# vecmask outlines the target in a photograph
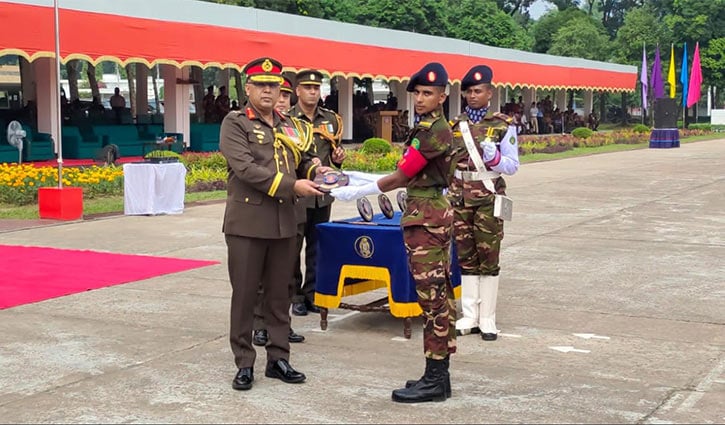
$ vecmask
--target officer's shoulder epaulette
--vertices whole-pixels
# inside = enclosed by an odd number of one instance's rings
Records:
[[[420,127],[426,129],[430,129],[432,126],[434,122],[430,121],[422,120],[418,123],[418,127]]]
[[[339,115],[334,111],[323,107],[319,107],[319,110],[324,113],[334,115]]]
[[[512,125],[514,121],[513,117],[511,117],[503,113],[497,112],[493,112],[493,117],[503,121],[510,125]]]
[[[453,119],[449,121],[449,125],[453,128],[459,125],[460,122],[467,121],[469,120],[469,117],[464,113],[457,116]]]

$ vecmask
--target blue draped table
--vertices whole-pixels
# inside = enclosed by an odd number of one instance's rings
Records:
[[[649,148],[676,148],[680,146],[679,134],[679,130],[676,128],[670,128],[668,129],[653,129],[650,136]]]
[[[409,270],[407,256],[400,224],[401,212],[396,212],[393,218],[388,219],[381,214],[375,215],[372,222],[367,223],[358,218],[318,224],[317,271],[315,293],[315,304],[322,308],[321,325],[323,331],[327,326],[326,319],[327,309],[340,307],[369,311],[382,309],[382,303],[386,302],[392,316],[406,318],[406,337],[409,337],[409,318],[421,315],[422,311],[418,303],[414,280]],[[388,296],[376,305],[362,306],[352,306],[341,302],[341,298],[374,290],[380,288],[387,288]],[[458,299],[460,295],[460,271],[456,257],[453,243],[451,265],[454,294]]]

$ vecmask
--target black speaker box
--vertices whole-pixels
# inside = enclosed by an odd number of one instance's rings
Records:
[[[654,128],[677,128],[677,121],[680,114],[679,104],[675,98],[661,98],[655,99],[654,106]]]

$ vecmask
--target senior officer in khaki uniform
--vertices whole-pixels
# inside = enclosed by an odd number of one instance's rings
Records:
[[[322,165],[340,167],[345,157],[345,152],[341,145],[343,127],[341,117],[334,112],[319,106],[321,95],[320,88],[324,74],[316,70],[301,70],[296,77],[296,93],[298,100],[297,104],[290,110],[290,116],[311,123],[313,127],[316,155],[320,158]],[[302,240],[306,243],[305,252],[305,273],[303,282],[300,270],[296,272],[297,295],[294,297],[292,313],[299,316],[307,315],[308,311],[319,313],[319,308],[314,305],[314,293],[316,277],[317,249],[317,235],[316,224],[330,221],[331,205],[334,199],[329,194],[310,198],[305,200],[306,208],[306,222],[302,239],[298,242],[298,246],[302,247]],[[301,269],[299,264],[297,270]]]
[[[305,380],[305,375],[295,370],[289,363],[289,283],[292,279],[296,229],[294,205],[297,196],[310,196],[321,195],[317,185],[311,180],[317,172],[329,171],[329,167],[317,166],[309,155],[300,151],[295,140],[300,137],[299,132],[287,117],[275,111],[274,107],[280,95],[281,71],[282,65],[272,58],[260,58],[247,65],[244,70],[247,77],[245,87],[249,101],[242,110],[227,114],[222,123],[220,134],[220,150],[228,164],[228,190],[223,226],[228,252],[228,270],[232,287],[230,329],[230,343],[238,371],[233,380],[232,387],[238,390],[250,390],[254,379],[253,370],[256,352],[252,344],[253,311],[260,282],[264,291],[263,310],[270,341],[266,347],[267,361],[265,376],[279,379],[288,383],[299,383]]]
[[[268,341],[268,334],[264,322],[264,316],[262,310],[262,297],[263,291],[261,285],[258,294],[258,300],[254,310],[254,319],[253,344],[259,346],[265,346]],[[300,150],[311,153],[314,152],[314,146],[312,142],[312,135],[313,131],[310,123],[294,118],[289,118],[300,133],[301,137],[297,139]],[[291,80],[283,75],[283,81],[280,87],[280,96],[275,106],[277,111],[288,116],[288,112],[291,107],[291,98],[293,90]],[[298,201],[295,205],[295,213],[297,225],[297,243],[296,252],[300,252],[302,242],[301,237],[304,233],[304,227],[306,219],[306,206],[302,203]],[[297,261],[294,271],[295,275],[293,280],[290,283],[290,297],[296,295],[296,283],[298,279],[299,267],[299,256],[297,256]],[[296,333],[290,326],[290,332],[288,337],[289,343],[299,343],[304,342],[305,338],[303,335]],[[316,156],[312,159],[319,164],[319,160]]]

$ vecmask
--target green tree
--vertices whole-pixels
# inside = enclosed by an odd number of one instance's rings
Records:
[[[583,58],[594,60],[608,60],[610,55],[610,44],[609,39],[604,29],[601,24],[588,17],[584,16],[570,21],[560,28],[553,37],[551,46],[547,53],[554,55]]]
[[[624,16],[632,9],[643,6],[645,0],[598,0],[598,10],[601,14],[601,20],[602,24],[612,39],[616,36],[618,29],[624,24]],[[597,3],[597,0],[592,1]]]
[[[639,8],[634,8],[625,15],[623,25],[619,28],[614,44],[614,53],[613,58],[616,62],[637,65],[641,63],[643,45],[648,47],[647,50],[653,53],[653,47],[659,44],[664,50],[664,46],[668,46],[672,40],[672,36],[668,28],[659,23],[655,11],[647,5]]]
[[[549,0],[549,2],[555,5],[558,11],[563,11],[567,9],[574,8],[578,8],[580,4],[580,0]]]
[[[721,88],[725,88],[725,37],[710,40],[707,47],[701,49],[701,65],[705,84]],[[715,103],[721,107],[722,103],[718,100],[722,98],[721,90],[717,90],[718,99]]]
[[[537,0],[495,0],[498,8],[511,16],[513,16],[517,13],[528,16],[530,6]]]
[[[664,17],[665,24],[675,36],[675,42],[681,43],[685,41],[693,42],[697,41],[706,46],[711,39],[719,38],[725,36],[725,0],[673,0],[672,5],[672,13]]]
[[[542,16],[531,28],[530,32],[534,40],[533,51],[539,53],[545,53],[550,49],[553,37],[559,29],[567,23],[579,17],[587,17],[586,13],[578,8],[570,8],[563,11],[553,10]]]
[[[451,23],[448,35],[450,37],[461,39],[492,46],[529,50],[533,40],[513,18],[498,8],[494,2],[489,0],[462,0],[457,6],[451,9],[449,19]]]

